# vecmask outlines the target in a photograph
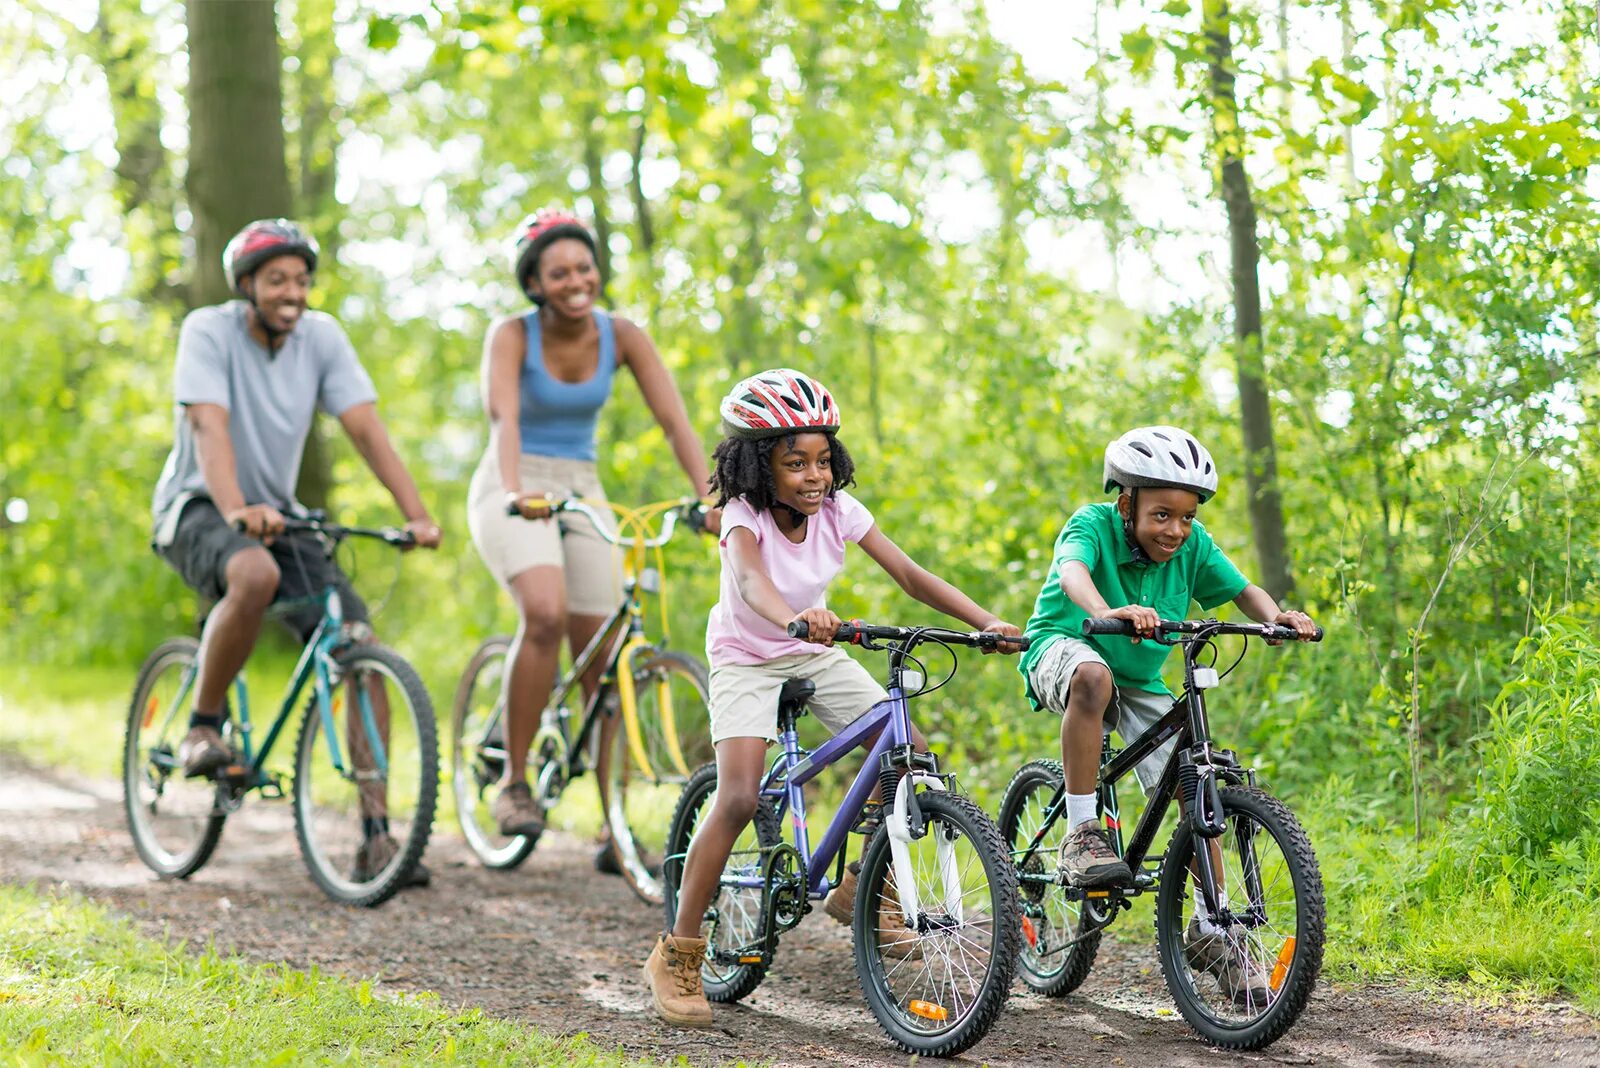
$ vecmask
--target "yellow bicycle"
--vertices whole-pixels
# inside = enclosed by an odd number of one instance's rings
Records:
[[[676,499],[633,508],[605,501],[527,498],[513,514],[540,521],[568,511],[586,516],[605,539],[624,550],[621,601],[554,688],[531,746],[530,787],[548,816],[568,785],[594,767],[611,854],[622,877],[644,901],[659,905],[664,897],[658,869],[635,834],[635,827],[664,827],[690,770],[710,758],[707,669],[699,659],[646,638],[643,594],[659,595],[664,634],[666,610],[660,570],[661,550],[681,524],[703,530],[703,509],[695,499]],[[474,653],[458,685],[452,712],[452,780],[458,818],[469,845],[484,864],[501,870],[517,867],[535,848],[538,836],[501,836],[488,806],[506,763],[503,685],[513,638],[500,634],[484,641]],[[585,702],[578,680],[598,662],[606,666],[594,696]],[[615,533],[596,509],[604,507],[617,517]],[[648,566],[653,551],[658,567]]]

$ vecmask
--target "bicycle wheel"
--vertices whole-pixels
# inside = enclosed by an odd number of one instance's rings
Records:
[[[706,955],[702,969],[702,982],[708,1000],[725,1004],[744,998],[760,984],[770,963],[740,963],[741,951],[758,943],[764,928],[760,888],[733,886],[731,880],[759,876],[764,850],[776,845],[780,838],[779,820],[770,800],[762,798],[751,824],[738,836],[722,875],[722,881],[705,914]],[[699,768],[684,786],[670,824],[663,867],[666,928],[670,931],[676,923],[678,896],[686,855],[698,828],[715,803],[718,773],[713,763]]]
[[[394,651],[378,645],[354,645],[335,655],[341,679],[330,702],[331,738],[316,698],[309,701],[297,744],[294,801],[296,829],[304,859],[316,884],[332,899],[347,904],[372,907],[385,901],[405,883],[424,851],[430,834],[437,793],[437,755],[434,716],[430,700],[415,670]]]
[[[911,925],[920,935],[913,952],[892,938],[880,942],[880,933],[890,933],[880,918],[880,908],[902,908],[886,825],[875,832],[863,856],[855,906],[855,958],[860,985],[872,1012],[892,1040],[906,1052],[928,1056],[950,1056],[966,1050],[983,1037],[998,1017],[1009,994],[1021,933],[1016,875],[996,825],[969,798],[929,790],[917,796],[927,833],[907,844],[919,907]],[[894,904],[883,905],[886,892]]]
[[[468,845],[486,867],[502,870],[515,868],[529,856],[537,843],[537,837],[501,835],[490,810],[505,764],[503,679],[512,639],[505,635],[487,638],[474,653],[457,687],[451,718],[451,780],[457,818]]]
[[[1308,836],[1285,804],[1256,788],[1231,788],[1220,791],[1226,830],[1217,842],[1228,912],[1222,934],[1189,938],[1188,926],[1194,911],[1190,867],[1195,838],[1187,820],[1180,820],[1163,861],[1156,913],[1157,946],[1167,984],[1187,1022],[1211,1042],[1227,1048],[1260,1050],[1284,1034],[1306,1006],[1320,971],[1324,949],[1325,913],[1322,880]]]
[[[1082,901],[1069,899],[1056,882],[1059,847],[1069,830],[1064,810],[1052,815],[1048,810],[1062,783],[1062,765],[1056,760],[1040,760],[1020,767],[1008,786],[1001,805],[999,823],[1000,836],[1007,843],[1014,865],[1031,844],[1038,842],[1026,864],[1017,866],[1021,915],[1022,938],[1018,961],[1024,983],[1047,997],[1059,997],[1078,988],[1092,970],[1103,929],[1086,924]]]
[[[210,779],[186,779],[177,761],[177,750],[189,727],[199,643],[193,638],[181,637],[165,641],[148,656],[138,674],[129,709],[123,757],[124,806],[135,848],[142,861],[162,878],[185,878],[201,868],[212,855],[224,827],[225,815],[216,804],[216,784]]]
[[[663,900],[661,881],[649,858],[660,855],[664,841],[658,829],[667,827],[684,778],[669,755],[666,724],[673,724],[681,743],[691,752],[709,753],[708,686],[706,668],[691,656],[657,649],[643,649],[631,660],[639,725],[652,766],[640,769],[625,724],[614,721],[599,770],[605,819],[609,827],[611,849],[624,879],[645,902],[659,905]]]

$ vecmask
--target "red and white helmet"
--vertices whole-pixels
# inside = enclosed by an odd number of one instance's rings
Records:
[[[814,379],[796,369],[780,368],[764,371],[743,380],[734,386],[721,402],[720,413],[725,432],[731,436],[748,439],[761,439],[803,432],[835,432],[842,426],[839,408],[830,392]]]
[[[249,223],[229,241],[222,256],[226,279],[231,290],[245,296],[241,281],[268,260],[287,253],[301,256],[312,273],[316,270],[319,252],[317,241],[295,222],[280,218],[259,220]]]
[[[526,216],[514,231],[510,244],[510,258],[517,284],[532,301],[542,305],[543,300],[531,291],[531,279],[540,255],[550,244],[564,237],[575,238],[585,243],[593,254],[598,255],[597,245],[594,237],[577,217],[558,210],[546,208]]]

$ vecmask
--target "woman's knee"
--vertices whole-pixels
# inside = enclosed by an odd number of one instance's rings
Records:
[[[558,645],[567,628],[567,611],[564,592],[558,570],[555,575],[536,575],[530,572],[525,572],[515,577],[511,584],[511,591],[518,610],[522,640],[526,643],[543,646]],[[534,569],[540,571],[557,569]]]
[[[240,603],[262,608],[271,603],[277,592],[281,575],[280,568],[266,549],[252,547],[238,551],[228,561],[225,568],[226,596]]]

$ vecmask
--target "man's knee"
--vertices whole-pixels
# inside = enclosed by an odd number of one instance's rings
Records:
[[[280,568],[266,549],[253,547],[236,552],[229,560],[225,568],[226,597],[239,604],[264,610],[276,595],[281,575]]]

